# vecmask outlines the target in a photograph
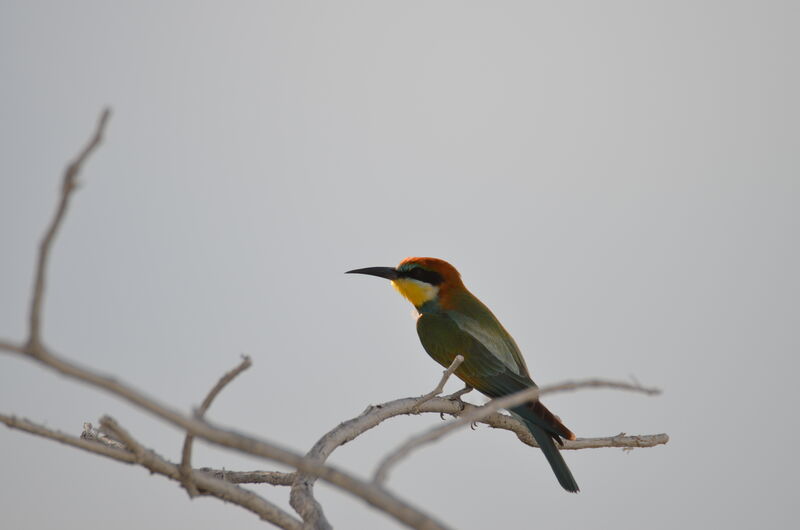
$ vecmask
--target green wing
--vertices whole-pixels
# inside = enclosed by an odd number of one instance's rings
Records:
[[[417,319],[417,331],[423,346],[429,355],[440,364],[446,367],[450,365],[455,357],[460,354],[464,356],[464,361],[454,373],[469,385],[490,397],[496,397],[506,395],[534,386],[533,381],[525,374],[520,374],[510,368],[506,362],[491,351],[475,336],[462,328],[450,315],[443,313],[424,313]]]
[[[458,307],[458,311],[451,311],[447,313],[461,329],[471,335],[481,343],[512,371],[523,376],[529,376],[525,361],[515,341],[493,314],[490,309],[468,291],[464,291],[455,296],[453,303]]]
[[[528,375],[515,344],[513,349],[504,349],[500,355],[495,353],[496,340],[484,344],[481,339],[487,335],[485,326],[480,328],[482,332],[474,334],[470,325],[463,325],[464,318],[453,319],[451,313],[441,312],[421,313],[417,321],[417,330],[424,348],[432,358],[445,367],[449,366],[458,354],[464,355],[464,361],[454,373],[469,385],[486,395],[493,398],[511,394],[535,385]],[[560,435],[573,440],[575,436],[551,413],[538,401],[512,408],[511,412],[523,420],[543,451],[560,484],[568,491],[576,492],[579,488],[563,458],[555,445],[554,440],[561,444]],[[508,355],[515,353],[511,359],[518,357],[520,361],[509,364]]]

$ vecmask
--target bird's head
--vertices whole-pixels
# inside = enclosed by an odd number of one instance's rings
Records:
[[[410,257],[405,259],[396,267],[372,267],[347,271],[347,273],[367,274],[389,279],[397,290],[416,307],[419,308],[428,302],[439,299],[454,289],[464,288],[458,271],[446,261],[440,259],[427,257]]]

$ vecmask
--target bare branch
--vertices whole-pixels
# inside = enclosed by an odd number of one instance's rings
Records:
[[[122,462],[131,464],[135,462],[135,457],[131,453],[124,449],[109,446],[96,440],[78,438],[72,435],[58,431],[52,430],[29,421],[29,420],[11,415],[0,414],[0,422],[5,424],[7,427],[50,439]]]
[[[268,521],[281,528],[295,530],[301,528],[301,523],[283,510],[269,502],[253,492],[201,473],[192,473],[192,481],[207,494],[238,505],[258,515],[264,520]],[[100,419],[101,426],[126,445],[136,456],[137,462],[151,471],[167,476],[172,479],[180,481],[182,477],[178,466],[167,461],[153,451],[144,447],[137,441],[111,417],[107,416]]]
[[[661,394],[661,390],[654,387],[645,387],[637,382],[633,383],[592,378],[590,379],[575,381],[567,381],[556,384],[544,386],[540,388],[540,395],[560,392],[571,391],[590,388],[604,388],[633,391],[642,393],[648,395],[657,395]]]
[[[183,416],[178,412],[159,403],[114,379],[86,370],[48,352],[35,358],[49,368],[115,394],[163,419],[213,443],[283,463],[301,471],[292,488],[292,505],[308,524],[316,511],[312,507],[315,503],[312,492],[315,477],[319,477],[352,493],[414,528],[441,528],[442,525],[387,493],[336,469],[321,464],[334,449],[391,417],[411,413],[419,398],[406,398],[371,407],[360,416],[343,423],[320,439],[304,458],[292,452],[269,443],[237,433],[218,428],[201,421]],[[667,435],[654,435],[623,439],[619,437],[571,441],[566,441],[563,450],[593,447],[646,447],[667,443]],[[496,413],[479,420],[493,427],[513,431],[523,443],[536,447],[526,428],[511,417]],[[472,406],[440,398],[434,398],[418,406],[419,412],[445,413],[457,416]],[[7,351],[19,353],[26,351],[22,346],[0,344]]]
[[[240,374],[252,365],[251,360],[249,356],[243,355],[242,362],[236,367],[225,374],[210,391],[199,408],[195,412],[195,417],[199,419],[203,417],[213,401],[223,388]],[[190,497],[196,496],[198,492],[196,487],[191,480],[191,455],[194,436],[187,432],[182,451],[182,460],[180,466],[181,472],[184,479],[184,485]]]
[[[83,430],[80,436],[81,439],[99,442],[107,446],[125,450],[126,448],[123,443],[96,429],[94,429],[92,424],[86,421],[83,425]]]
[[[63,178],[60,199],[54,215],[44,236],[40,243],[29,315],[29,334],[27,344],[27,349],[31,355],[36,355],[41,344],[41,332],[42,308],[46,282],[46,270],[52,243],[59,229],[68,207],[70,198],[76,187],[76,181],[85,161],[102,141],[105,128],[110,116],[110,109],[106,108],[101,112],[94,134],[87,144],[74,161],[67,166]]]
[[[436,412],[462,416],[459,422],[470,423],[472,415],[483,423],[515,432],[523,442],[534,445],[527,429],[514,419],[486,408],[514,406],[503,401],[478,408],[456,401],[434,397],[441,392],[448,378],[457,368],[460,360],[456,359],[433,392],[419,398],[409,398],[371,407],[360,416],[342,424],[321,438],[305,457],[274,443],[212,425],[201,418],[218,392],[246,366],[225,376],[209,394],[195,417],[189,417],[114,378],[84,367],[56,354],[44,346],[41,332],[42,310],[45,291],[47,266],[52,245],[65,216],[77,177],[85,161],[101,142],[110,111],[106,109],[100,116],[94,136],[65,171],[60,198],[54,215],[40,244],[30,305],[28,338],[24,346],[0,340],[0,349],[34,359],[47,368],[120,397],[161,419],[185,430],[187,434],[181,466],[171,463],[141,445],[112,419],[107,417],[101,420],[101,426],[110,436],[97,435],[90,425],[84,429],[85,439],[76,438],[11,416],[0,416],[0,420],[8,426],[52,439],[127,463],[138,463],[152,471],[189,485],[190,492],[208,494],[239,505],[284,528],[299,528],[301,524],[318,528],[330,528],[311,492],[314,482],[320,478],[360,498],[410,527],[421,529],[445,529],[441,523],[392,495],[383,489],[323,463],[333,450],[386,419],[400,414]],[[216,477],[217,470],[192,470],[190,466],[192,437],[202,438],[211,443],[282,463],[296,469],[298,473],[241,472],[238,479],[284,485],[292,481],[291,504],[303,518],[304,524],[255,494]],[[667,442],[666,435],[627,437],[621,434],[607,439],[583,439],[567,443],[565,449],[589,447],[643,447]],[[586,386],[606,386],[648,392],[638,385],[595,383],[573,383],[550,391],[574,389]],[[221,471],[223,479],[230,480],[234,472]],[[127,449],[119,449],[120,440]],[[453,394],[459,397],[466,389]]]
[[[15,353],[23,355],[28,355],[28,350],[25,345],[20,345],[16,344],[0,339],[0,350],[4,350],[11,353]]]
[[[252,366],[252,362],[250,357],[246,355],[242,355],[242,360],[240,364],[225,374],[223,376],[212,389],[208,394],[195,414],[196,418],[202,418],[216,397],[227,384],[228,384],[240,374]]]
[[[76,179],[85,160],[100,143],[110,112],[106,109],[101,115],[95,135],[75,160],[66,170],[60,199],[54,216],[40,245],[33,290],[31,299],[29,336],[25,347],[0,341],[0,348],[35,359],[44,366],[66,376],[107,391],[164,420],[186,430],[188,434],[203,438],[212,443],[286,464],[304,472],[313,474],[359,497],[413,528],[445,528],[432,518],[386,492],[377,491],[366,482],[342,471],[304,459],[301,455],[277,445],[235,432],[215,427],[196,418],[190,418],[113,378],[81,366],[55,354],[44,346],[41,339],[41,313],[45,289],[47,264],[51,247],[66,212]]]
[[[537,399],[539,395],[539,389],[535,386],[522,391],[506,396],[492,400],[482,407],[475,408],[462,414],[459,418],[444,425],[435,428],[413,437],[383,458],[379,464],[373,476],[373,482],[379,485],[384,485],[390,469],[417,448],[425,444],[431,443],[460,427],[480,420],[501,409],[514,407]]]
[[[436,413],[457,416],[477,409],[479,407],[446,398],[433,398],[417,406],[418,398],[403,398],[368,407],[363,413],[356,417],[341,423],[322,437],[305,456],[323,463],[335,449],[351,441],[386,420],[397,416],[420,413]],[[313,495],[313,487],[316,479],[312,476],[300,473],[293,484],[290,500],[295,509],[307,523],[320,528],[330,527]],[[574,441],[564,441],[563,449],[609,448],[616,447],[626,448],[643,447],[651,447],[667,443],[669,438],[665,433],[655,435],[621,436],[598,438],[580,438]],[[523,423],[508,415],[496,411],[476,421],[495,428],[513,432],[525,444],[534,447],[539,447]]]
[[[314,497],[313,486],[316,479],[310,475],[298,474],[292,487],[290,498],[290,503],[307,524],[317,528],[332,528],[325,516],[321,506]],[[375,426],[383,420],[379,418],[375,423],[360,421],[370,412],[371,406],[360,416],[342,424],[338,427],[321,438],[310,451],[306,454],[306,458],[313,459],[320,462],[324,462],[333,450],[343,444],[353,439],[367,430]],[[418,414],[421,406],[442,392],[449,378],[458,368],[464,360],[463,355],[457,355],[448,368],[444,372],[437,385],[432,391],[416,399],[408,413]],[[345,432],[344,437],[337,435]]]
[[[573,441],[565,440],[562,450],[566,449],[573,450],[593,448],[619,448],[628,449],[650,447],[667,444],[669,440],[669,436],[665,433],[650,435],[627,435],[623,432],[615,436],[602,438],[579,438]]]
[[[108,446],[99,441],[84,439],[47,428],[24,419],[0,414],[0,421],[9,427],[50,439],[128,464],[139,464],[151,471],[177,481],[181,480],[179,467],[167,461],[150,450],[143,447],[115,422],[109,418],[101,419],[101,425],[124,443],[131,451]],[[195,470],[192,479],[206,494],[240,506],[254,513],[264,520],[286,529],[295,530],[301,528],[301,522],[283,510],[250,491],[214,477],[211,473]]]
[[[268,484],[276,486],[291,486],[296,477],[296,473],[287,473],[272,471],[232,471],[207,468],[201,468],[194,471],[210,474],[215,478],[238,484],[250,483],[253,484]]]
[[[28,355],[44,366],[69,377],[107,391],[162,419],[214,444],[282,463],[303,472],[320,478],[358,497],[412,528],[425,529],[444,529],[445,525],[386,491],[374,488],[370,483],[339,469],[321,464],[276,444],[234,431],[221,428],[204,421],[188,417],[115,379],[82,367],[54,353],[40,345],[38,355]],[[20,348],[15,347],[7,351],[18,352]]]
[[[447,382],[450,377],[458,368],[464,360],[463,356],[459,354],[454,359],[448,368],[444,372],[437,386],[430,392],[420,397],[417,403],[418,406],[438,395],[442,393]]]
[[[649,435],[627,435],[621,434],[610,437],[588,438],[579,438],[573,441],[564,440],[560,450],[572,450],[596,448],[639,448],[652,447],[668,443],[669,439],[668,435],[662,433]],[[476,421],[487,425],[493,428],[510,431],[516,434],[520,441],[532,447],[539,447],[527,428],[522,422],[511,416],[496,412]],[[435,398],[423,406],[421,412],[432,412],[448,414],[455,416],[480,408],[473,405],[456,402],[441,398]],[[409,413],[397,411],[407,405],[402,402],[407,402],[410,398],[402,400],[397,400],[380,405],[382,411],[388,412],[389,417]]]

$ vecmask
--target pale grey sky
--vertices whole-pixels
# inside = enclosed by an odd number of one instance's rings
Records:
[[[54,204],[60,172],[86,140],[103,105],[114,107],[106,143],[90,161],[53,257],[45,329],[51,346],[187,410],[246,352],[256,365],[220,396],[209,417],[303,451],[327,430],[373,403],[426,392],[441,374],[418,343],[409,305],[385,283],[341,274],[351,268],[394,264],[410,254],[447,258],[515,336],[538,383],[594,376],[636,379],[666,390],[659,398],[597,390],[551,397],[546,403],[580,436],[668,432],[668,446],[630,452],[609,449],[569,452],[565,456],[583,492],[572,496],[561,491],[542,456],[508,434],[483,428],[464,431],[402,463],[389,480],[391,489],[457,528],[779,528],[789,525],[797,495],[799,282],[800,116],[798,63],[800,4],[791,1],[439,2],[4,2],[0,8],[0,336],[19,339],[23,331],[35,247]],[[164,479],[14,431],[0,428],[0,507],[4,528],[263,528],[251,514],[206,498],[190,502],[182,490]],[[70,432],[108,412],[163,456],[178,458],[181,435],[113,398],[60,378],[18,358],[0,354],[0,409]],[[337,451],[331,461],[366,477],[384,451],[439,419],[398,418]],[[395,522],[323,485],[318,494],[337,528],[397,529]],[[238,469],[275,467],[198,444],[196,464]],[[285,505],[288,490],[257,487]]]

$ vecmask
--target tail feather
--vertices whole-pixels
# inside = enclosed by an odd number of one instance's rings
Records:
[[[558,417],[553,414],[537,401],[533,403],[514,408],[511,412],[524,422],[540,447],[558,480],[561,486],[569,492],[578,492],[579,488],[571,472],[555,444],[557,442],[562,445],[561,436],[570,440],[575,440],[575,435],[562,424]]]
[[[539,445],[548,461],[560,484],[564,489],[570,492],[578,492],[579,488],[571,472],[555,444],[551,434],[535,424],[526,420],[525,422],[533,436]]]
[[[526,405],[527,409],[532,412],[538,424],[546,430],[558,435],[569,440],[575,440],[576,436],[561,422],[560,418],[549,411],[540,401],[537,400]],[[556,440],[561,446],[564,443],[556,436]],[[534,420],[534,418],[529,419]]]

